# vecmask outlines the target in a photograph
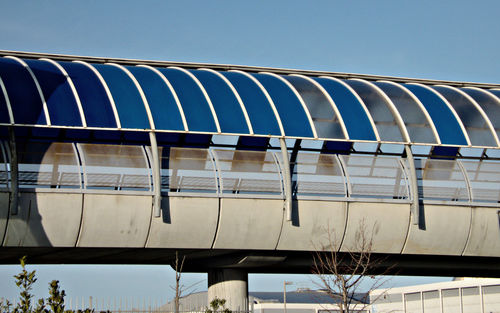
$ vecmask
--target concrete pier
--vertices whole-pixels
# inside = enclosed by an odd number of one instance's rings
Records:
[[[208,306],[212,300],[216,298],[221,299],[225,299],[226,301],[225,307],[233,311],[248,311],[248,273],[245,271],[233,269],[213,269],[208,272]]]

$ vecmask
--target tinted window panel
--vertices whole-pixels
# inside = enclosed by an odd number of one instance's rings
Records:
[[[217,132],[216,125],[208,103],[200,88],[192,78],[187,74],[177,69],[163,68],[157,68],[169,81],[172,85],[178,97],[184,112],[188,126],[190,131]]]
[[[371,124],[366,113],[358,99],[355,96],[347,87],[337,81],[325,78],[315,78],[314,79],[327,91],[337,107],[342,117],[350,138],[356,140],[377,140]]]
[[[144,104],[134,83],[123,70],[111,65],[93,64],[93,65],[103,77],[106,82],[114,100],[122,128],[147,129],[151,129]]]
[[[129,66],[127,68],[135,77],[141,86],[149,105],[156,129],[167,130],[184,130],[182,118],[178,106],[172,93],[166,84],[158,74],[147,68],[141,67]]]
[[[281,120],[286,136],[309,137],[313,137],[313,135],[308,118],[299,100],[289,87],[283,82],[277,78],[266,74],[252,74],[266,89],[273,101],[275,105]]]
[[[82,64],[71,62],[59,62],[71,78],[79,96],[87,124],[90,127],[95,127],[116,128],[117,126],[110,102],[105,90],[98,78],[92,70],[86,66]]]
[[[224,81],[224,80],[215,74],[208,71],[200,70],[190,70],[191,73],[201,82],[210,98],[216,112],[221,130],[222,132],[231,133],[238,133],[249,134],[247,123],[240,105],[236,97],[228,85]]]
[[[496,146],[496,142],[485,120],[481,114],[470,100],[462,94],[455,90],[446,87],[434,86],[432,88],[437,91],[443,96],[444,96],[454,109],[464,125],[468,134],[472,145],[485,146]]]
[[[419,143],[435,143],[437,142],[431,127],[427,118],[424,114],[416,100],[410,96],[411,95],[401,87],[395,86],[389,83],[381,82],[374,82],[374,84],[382,90],[391,100],[396,107],[404,122],[412,142]]]
[[[403,139],[401,132],[394,116],[389,109],[389,105],[382,95],[372,86],[366,82],[355,80],[346,80],[344,81],[353,88],[364,102],[372,117],[375,123],[381,140],[401,142]]]
[[[8,112],[7,103],[6,99],[2,90],[0,88],[0,123],[10,123],[10,120]],[[0,78],[1,80],[1,75]]]
[[[434,123],[442,143],[446,144],[467,145],[467,142],[460,126],[457,120],[446,104],[440,97],[424,87],[417,85],[405,84],[405,87],[408,89],[419,99],[426,109],[431,117]]]
[[[485,91],[482,91],[470,88],[462,88],[462,90],[474,99],[481,107],[488,117],[496,131],[498,137],[500,137],[500,99],[495,98],[492,94]]]
[[[42,101],[36,86],[30,74],[26,68],[16,61],[8,58],[0,58],[0,75],[4,83],[12,108],[15,123],[19,124],[46,125],[46,121],[44,113]]]
[[[221,72],[234,86],[243,102],[250,120],[254,133],[261,135],[281,135],[278,123],[275,115],[265,95],[256,83],[251,80],[251,79],[240,73],[234,72]]]
[[[47,104],[50,120],[52,125],[71,126],[82,126],[82,123],[76,100],[67,79],[58,68],[49,62],[37,60],[25,60],[37,78]]]
[[[327,98],[319,88],[308,80],[301,77],[293,76],[284,76],[294,87],[301,96],[307,107],[314,123],[317,133],[320,138],[345,139],[340,122],[336,114]]]

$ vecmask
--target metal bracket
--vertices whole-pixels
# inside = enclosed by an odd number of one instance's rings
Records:
[[[420,218],[419,213],[420,213],[419,202],[418,186],[417,177],[414,158],[411,149],[411,145],[405,145],[406,156],[409,166],[409,171],[408,176],[410,182],[411,198],[412,202],[411,203],[410,209],[412,216],[412,225],[419,225]]]
[[[156,137],[154,132],[149,132],[150,141],[151,145],[151,152],[152,158],[151,162],[153,181],[153,205],[154,217],[160,217],[161,215],[161,170],[158,152],[158,147]]]
[[[285,197],[285,208],[287,221],[292,221],[292,187],[291,180],[290,165],[288,151],[286,144],[285,138],[281,137],[280,140],[280,145],[282,154],[283,168],[284,183]]]

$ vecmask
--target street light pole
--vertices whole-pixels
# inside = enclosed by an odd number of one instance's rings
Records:
[[[292,283],[293,282],[285,281],[283,283],[284,290],[283,288],[284,292],[284,313],[287,313],[286,302],[286,285],[291,285]]]

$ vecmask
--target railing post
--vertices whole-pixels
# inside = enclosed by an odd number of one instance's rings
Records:
[[[292,189],[291,178],[290,165],[288,151],[286,144],[285,138],[281,137],[280,140],[280,144],[282,156],[283,166],[284,185],[285,195],[285,208],[287,221],[292,221]]]
[[[409,165],[409,169],[408,178],[410,182],[410,187],[412,199],[410,210],[412,215],[412,225],[419,225],[419,221],[420,219],[419,215],[420,211],[419,206],[419,201],[418,184],[416,171],[415,162],[411,149],[411,145],[405,145],[406,157]]]
[[[150,141],[151,145],[151,152],[152,158],[151,162],[153,181],[153,208],[155,217],[161,217],[161,175],[160,170],[161,172],[160,162],[158,152],[158,147],[155,134],[154,132],[149,132]]]

